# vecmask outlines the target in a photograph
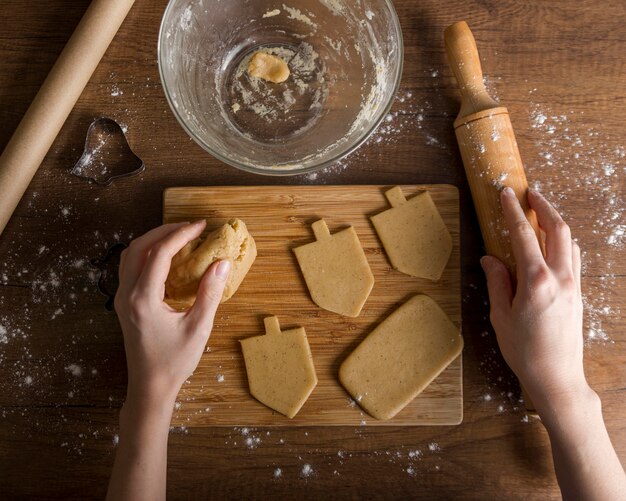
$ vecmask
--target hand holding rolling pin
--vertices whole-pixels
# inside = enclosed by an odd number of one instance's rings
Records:
[[[600,399],[587,383],[583,368],[583,341],[582,326],[583,308],[581,290],[581,250],[571,238],[570,230],[556,210],[538,192],[530,191],[528,197],[530,207],[536,212],[540,226],[546,233],[546,257],[542,252],[531,226],[512,189],[506,187],[501,194],[503,214],[510,233],[513,254],[517,265],[517,284],[516,288],[505,264],[491,255],[480,259],[487,278],[491,311],[490,316],[503,356],[529,394],[549,434],[557,477],[564,499],[623,499],[626,491],[626,476],[611,442],[603,420]]]
[[[449,27],[445,33],[446,50],[462,93],[462,107],[454,126],[488,255],[480,259],[487,278],[491,311],[490,317],[503,355],[525,390],[526,406],[538,412],[550,437],[556,474],[564,499],[625,499],[626,476],[609,438],[603,419],[599,396],[588,386],[583,369],[583,355],[581,275],[581,256],[579,247],[571,238],[570,230],[556,210],[539,194],[529,189],[508,112],[489,96],[485,88],[475,41],[466,23],[461,21]],[[545,250],[539,231],[540,227],[546,233]]]

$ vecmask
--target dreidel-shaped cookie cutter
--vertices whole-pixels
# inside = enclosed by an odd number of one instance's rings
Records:
[[[302,272],[313,301],[322,308],[349,317],[357,317],[370,294],[374,284],[374,278],[355,230],[351,225],[346,229],[331,235],[326,223],[322,218],[311,225],[317,241],[293,249]]]
[[[386,192],[385,195],[392,208],[371,217],[372,222],[388,256],[393,268],[408,275],[433,280],[439,280],[452,252],[452,238],[441,216],[428,192],[423,192],[407,200],[401,188],[395,187]]]
[[[245,339],[240,341],[245,362],[251,394],[263,404],[290,418],[294,417],[302,407],[317,384],[317,377],[304,327],[281,331],[277,316],[271,316],[264,319],[266,334]]]

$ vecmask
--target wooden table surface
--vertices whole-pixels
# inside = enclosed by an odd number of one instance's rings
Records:
[[[171,499],[296,497],[474,499],[558,499],[547,436],[541,424],[528,418],[518,400],[518,386],[499,354],[489,323],[484,279],[478,264],[482,242],[451,126],[458,108],[458,93],[443,53],[442,31],[450,22],[467,19],[477,39],[490,89],[508,106],[531,183],[540,188],[562,211],[584,251],[585,359],[588,379],[603,400],[605,420],[620,457],[626,462],[626,324],[621,314],[626,305],[624,245],[624,200],[626,73],[626,4],[622,1],[471,0],[454,2],[395,0],[406,44],[404,77],[391,116],[367,144],[347,159],[317,175],[276,179],[244,174],[213,159],[187,137],[168,108],[159,81],[156,60],[157,31],[166,0],[139,0],[101,63],[0,240],[0,495],[3,499],[34,498],[103,498],[114,456],[118,412],[124,397],[126,374],[122,337],[115,315],[105,309],[89,259],[102,257],[112,244],[127,241],[160,223],[162,191],[169,186],[282,184],[349,184],[452,183],[461,191],[465,418],[460,426],[409,428],[234,428],[175,429],[170,436],[168,494]],[[89,0],[0,1],[0,148],[4,146],[86,8]],[[81,153],[86,130],[93,117],[109,115],[127,126],[130,144],[148,165],[144,174],[103,187],[90,184],[68,172]],[[309,477],[301,475],[306,464],[313,470]]]

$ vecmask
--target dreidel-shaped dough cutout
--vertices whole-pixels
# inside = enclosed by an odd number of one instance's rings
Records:
[[[461,352],[463,343],[459,330],[431,297],[418,294],[398,308],[367,336],[342,364],[339,371],[339,378],[343,386],[365,411],[377,419],[386,420],[395,416],[432,382]]]
[[[293,249],[295,254],[313,301],[322,308],[349,317],[357,317],[368,297],[374,284],[374,278],[355,230],[351,227],[331,235],[325,221],[321,219],[312,224],[312,228],[317,241]]]
[[[452,250],[452,238],[429,193],[423,192],[407,200],[400,187],[395,187],[384,193],[392,207],[391,208],[370,218],[383,245],[386,253],[393,267],[397,270],[408,275],[438,281],[445,268]]]
[[[243,353],[251,394],[263,404],[290,418],[294,417],[302,407],[317,384],[317,378],[310,349],[304,328],[298,328],[281,332],[277,316],[264,318],[266,334],[245,339],[240,341]]]

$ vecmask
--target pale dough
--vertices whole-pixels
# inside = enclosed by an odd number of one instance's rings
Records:
[[[243,353],[251,394],[261,403],[292,419],[302,407],[317,384],[317,378],[310,349],[304,328],[298,328],[281,332],[278,320],[276,316],[264,318],[266,334],[245,339],[240,341]]]
[[[386,196],[393,207],[370,218],[393,267],[403,273],[416,277],[425,278],[435,281],[439,279],[449,259],[452,249],[452,238],[446,226],[428,192],[420,193],[407,201],[400,187],[396,187],[386,192]]]
[[[259,51],[254,54],[248,65],[248,72],[250,76],[263,79],[275,83],[280,83],[286,81],[290,75],[290,71],[287,63],[282,58],[265,52]]]
[[[210,266],[217,260],[231,260],[232,268],[223,295],[221,302],[225,302],[236,292],[255,260],[257,253],[255,241],[248,231],[244,222],[238,219],[233,219],[207,236],[206,239],[199,238],[189,243],[175,255],[172,260],[169,274],[165,284],[166,302],[178,309],[187,309],[193,305],[201,279]]]
[[[311,295],[314,302],[322,308],[349,317],[357,317],[369,295],[374,284],[374,278],[354,228],[350,227],[344,230],[331,235],[323,218],[311,225],[318,241],[293,249]]]
[[[375,418],[383,420],[391,419],[429,385],[462,351],[463,341],[458,328],[429,296],[417,295],[398,308],[367,336],[363,342],[350,354],[340,367],[339,378],[342,384],[363,409]]]

